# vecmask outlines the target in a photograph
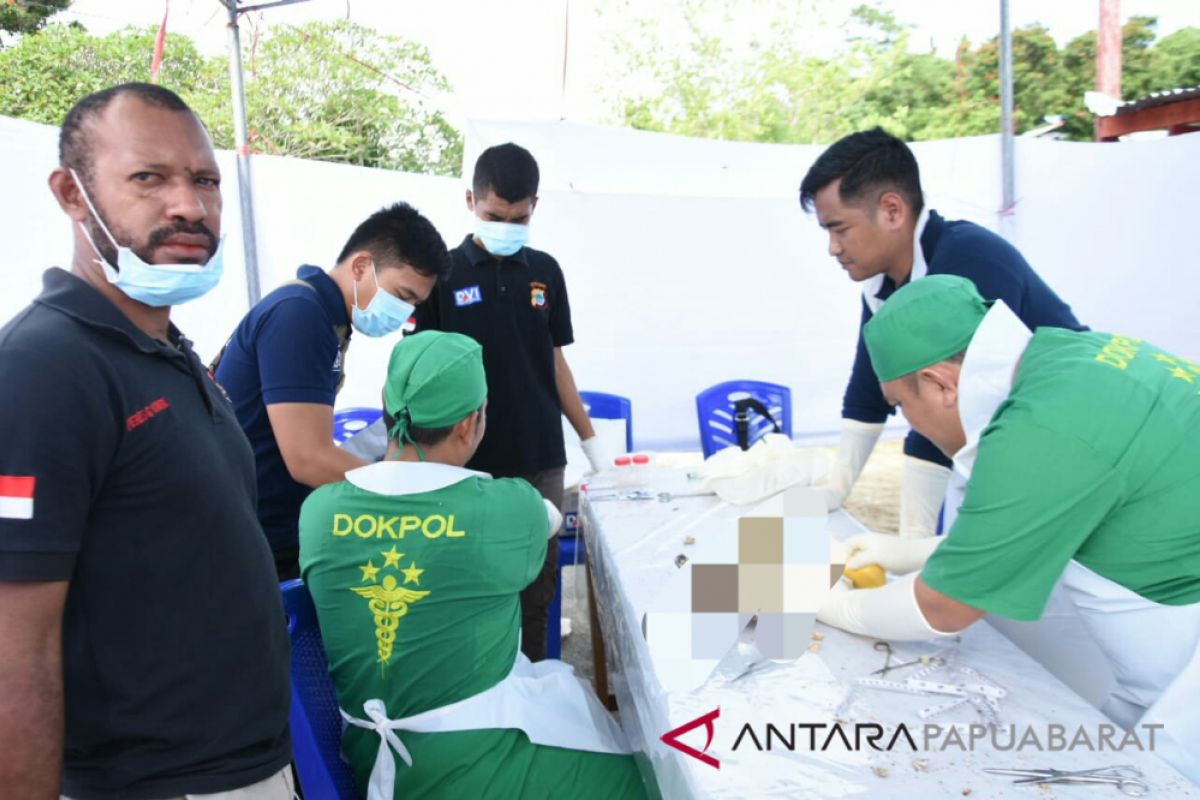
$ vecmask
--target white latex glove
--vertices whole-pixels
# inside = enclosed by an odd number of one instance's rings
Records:
[[[866,423],[843,418],[836,460],[828,482],[824,488],[827,510],[831,512],[842,506],[858,478],[884,427],[883,423]]]
[[[817,615],[817,619],[825,624],[851,632],[891,641],[920,641],[953,634],[937,631],[928,624],[920,610],[915,595],[916,572],[877,588],[853,590],[842,579],[831,589]]]
[[[558,533],[563,523],[563,516],[556,506],[549,500],[542,498],[546,509],[547,517],[548,530],[547,539]]]
[[[951,470],[940,465],[910,456],[905,456],[902,477],[900,520],[900,536],[910,538],[933,537],[936,533],[938,518],[945,499]]]
[[[589,462],[591,473],[599,472],[613,467],[614,456],[607,451],[599,436],[594,435],[581,442],[581,447]]]
[[[893,574],[902,575],[919,571],[944,537],[932,537],[916,539],[905,539],[892,534],[864,533],[846,539],[845,544],[849,551],[846,566],[850,569],[858,569],[869,564],[877,564]]]

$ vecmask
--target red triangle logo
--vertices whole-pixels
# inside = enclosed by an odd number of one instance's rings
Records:
[[[718,706],[717,708],[668,732],[660,737],[664,743],[716,769],[721,769],[719,760],[705,753],[711,744],[715,731],[713,721],[720,716],[720,711]],[[707,739],[702,752],[680,741],[679,737],[702,725],[706,728]]]

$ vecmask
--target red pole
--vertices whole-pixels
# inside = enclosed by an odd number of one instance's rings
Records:
[[[163,57],[167,27],[169,8],[169,0],[164,0],[164,16],[155,40],[151,66],[151,83],[158,84],[160,70]]]
[[[1120,0],[1099,0],[1100,14],[1096,56],[1096,91],[1119,100],[1121,99],[1122,39],[1120,12]],[[1098,118],[1095,123],[1095,139],[1100,141],[1099,122]]]
[[[1096,69],[1096,90],[1117,99],[1121,99],[1122,39],[1120,8],[1120,0],[1100,0],[1100,15]]]

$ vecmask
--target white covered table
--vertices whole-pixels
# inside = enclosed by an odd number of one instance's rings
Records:
[[[1127,746],[1123,750],[1038,752],[1029,745],[1017,751],[997,750],[986,736],[967,749],[968,725],[981,723],[979,712],[969,705],[924,720],[917,715],[921,709],[950,700],[857,687],[849,704],[845,701],[855,681],[883,665],[884,654],[874,649],[874,641],[816,624],[813,651],[791,663],[771,663],[736,680],[715,676],[694,692],[664,692],[642,632],[643,616],[651,609],[656,592],[677,569],[677,555],[686,554],[689,523],[716,516],[738,517],[739,509],[711,497],[678,498],[669,502],[592,500],[581,494],[581,518],[598,617],[607,647],[607,667],[618,702],[620,718],[644,770],[652,770],[663,796],[670,798],[849,797],[1122,797],[1115,787],[1106,785],[1011,786],[1011,778],[982,773],[984,767],[1080,770],[1119,764],[1137,765],[1151,788],[1150,798],[1198,797],[1200,791],[1157,757]],[[998,745],[1005,748],[1010,727],[1018,742],[1030,728],[1047,747],[1052,725],[1062,725],[1068,742],[1082,725],[1095,747],[1107,719],[989,625],[981,621],[954,640],[896,645],[894,664],[924,654],[953,650],[954,663],[972,668],[1008,691],[999,706]],[[662,734],[718,708],[713,739],[706,752],[721,762],[718,770],[661,742]],[[822,753],[821,747],[836,723],[852,741],[856,725],[884,725],[884,747],[902,723],[916,740],[917,752],[901,738],[891,750],[876,751],[861,742],[858,750],[835,743]],[[653,492],[696,492],[700,485],[683,470],[648,470],[642,487]],[[854,519],[841,510],[828,517],[828,530],[842,539],[862,529]],[[767,722],[792,739],[791,750],[777,737],[768,752],[764,738]],[[703,725],[680,738],[699,751],[706,745]],[[912,670],[901,670],[886,677],[902,681]],[[748,723],[757,738],[761,751],[743,729]],[[940,726],[926,743],[926,724]],[[1149,734],[1142,731],[1139,739],[1148,747]]]

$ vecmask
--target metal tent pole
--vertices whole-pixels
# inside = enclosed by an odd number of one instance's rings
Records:
[[[245,99],[239,30],[237,0],[220,0],[226,6],[229,16],[228,24],[230,53],[230,66],[235,144],[237,157],[238,189],[241,213],[246,282],[249,305],[254,306],[261,297],[261,283],[258,263],[255,219],[253,201],[250,154],[246,116]]]
[[[1000,0],[1000,74],[1002,173],[1002,214],[1011,212],[1015,199],[1014,162],[1013,78],[1011,25],[1008,0]]]
[[[218,0],[228,12],[229,22],[230,70],[235,140],[237,157],[238,187],[241,214],[247,291],[250,306],[255,305],[261,297],[261,282],[259,269],[251,173],[251,166],[240,43],[239,16],[248,12],[295,4],[307,0],[275,0],[239,8],[237,0]]]

